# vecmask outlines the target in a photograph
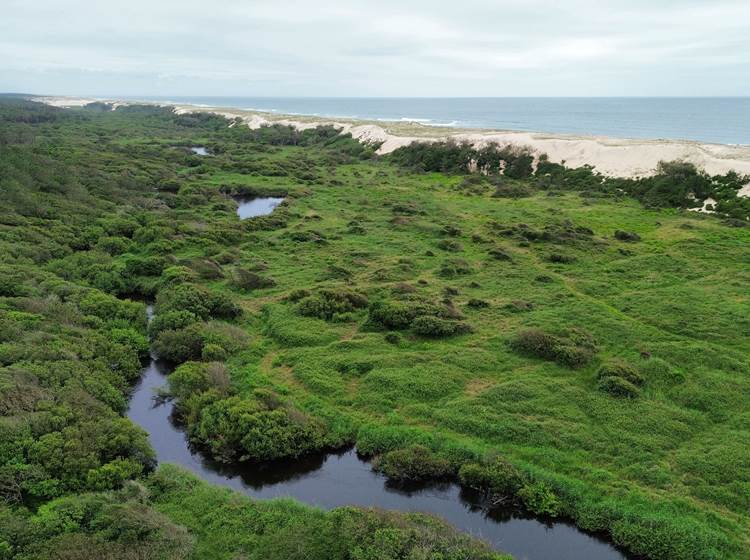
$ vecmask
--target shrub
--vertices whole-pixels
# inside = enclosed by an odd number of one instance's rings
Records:
[[[190,268],[183,266],[171,266],[164,269],[161,274],[161,281],[162,285],[167,286],[173,284],[187,283],[194,280],[194,273]]]
[[[602,379],[608,377],[618,377],[622,378],[636,386],[641,386],[645,382],[644,378],[636,368],[630,364],[623,361],[613,360],[602,365],[597,374],[597,379]]]
[[[622,241],[631,242],[636,242],[641,240],[641,237],[637,234],[633,232],[629,232],[621,230],[616,230],[614,234],[615,238]]]
[[[470,264],[466,261],[462,259],[451,259],[443,262],[438,272],[442,277],[452,277],[470,274],[472,271]]]
[[[401,341],[401,337],[399,333],[395,332],[387,332],[384,337],[385,341],[389,343],[390,344],[396,345],[400,343]]]
[[[537,515],[554,516],[559,515],[562,505],[560,501],[551,488],[544,482],[540,481],[526,484],[518,491],[518,495],[524,505],[528,510]]]
[[[328,444],[326,427],[322,422],[295,409],[282,407],[270,409],[258,399],[244,399],[237,396],[219,400],[202,407],[199,412],[199,420],[190,431],[193,438],[208,449],[215,458],[224,462],[240,460],[264,461],[285,458],[295,458],[307,453],[325,448]]]
[[[242,290],[249,291],[257,289],[269,288],[275,286],[276,282],[271,278],[265,277],[254,272],[242,269],[236,269],[232,275],[233,285]]]
[[[401,329],[408,328],[416,318],[421,316],[446,317],[449,315],[448,311],[446,307],[427,302],[418,298],[396,301],[377,301],[371,304],[369,310],[369,320],[374,324],[392,329]]]
[[[335,315],[340,315],[351,312],[366,307],[368,303],[366,296],[354,291],[346,289],[321,289],[314,294],[303,298],[299,303],[297,309],[300,314],[304,316],[315,317],[327,320],[332,320]]]
[[[201,357],[203,346],[203,340],[201,330],[201,325],[196,323],[178,330],[165,330],[159,333],[153,343],[153,349],[158,356],[168,361],[176,363],[180,363],[190,360],[195,360]]]
[[[377,457],[373,463],[373,467],[390,478],[401,481],[423,481],[448,477],[455,473],[455,469],[449,460],[440,456],[423,445],[413,445],[408,447],[391,451]]]
[[[589,362],[596,350],[595,342],[589,333],[576,329],[572,329],[560,336],[547,333],[538,329],[529,329],[519,333],[510,342],[511,348],[520,353],[556,362],[562,365],[575,368],[581,367]]]
[[[458,227],[454,225],[451,224],[443,226],[442,231],[445,234],[452,237],[456,237],[462,235],[462,230]]]
[[[507,461],[498,457],[486,463],[467,463],[461,466],[458,473],[460,482],[465,486],[485,492],[492,501],[502,498],[515,496],[526,480],[520,471]]]
[[[635,385],[622,377],[612,376],[600,378],[598,385],[599,390],[617,397],[630,398],[634,398],[638,397],[640,393],[640,389]]]
[[[241,315],[241,309],[225,294],[211,292],[200,286],[188,282],[164,287],[157,295],[156,303],[159,314],[171,311],[187,311],[201,319],[206,319],[211,316],[225,318],[233,318]]]
[[[160,315],[171,311],[179,311],[188,312],[201,319],[205,319],[209,317],[211,311],[210,300],[210,294],[206,289],[194,284],[186,283],[170,286],[161,290],[157,296],[156,301],[157,310]]]
[[[576,257],[569,255],[562,254],[558,253],[553,253],[548,256],[547,259],[549,262],[559,264],[570,264],[576,261]]]
[[[101,237],[96,244],[96,248],[111,255],[119,255],[128,251],[131,243],[128,239],[120,237]]]
[[[217,279],[225,277],[223,271],[220,265],[216,262],[209,259],[199,259],[191,262],[191,268],[203,279]]]
[[[221,293],[210,293],[209,300],[208,302],[211,316],[226,319],[232,319],[238,317],[242,314],[242,310],[228,295]]]
[[[459,252],[463,250],[463,246],[458,242],[454,240],[450,239],[444,239],[437,242],[437,247],[443,250],[450,252]]]
[[[108,338],[113,342],[133,348],[138,354],[142,358],[148,355],[149,346],[148,341],[145,336],[130,326],[125,328],[118,327],[110,330]]]
[[[292,302],[297,302],[304,298],[305,298],[313,294],[309,290],[305,289],[296,289],[287,295],[286,300]]]
[[[188,311],[169,311],[167,312],[158,314],[153,317],[149,324],[148,331],[151,338],[157,337],[159,333],[165,330],[178,330],[198,321],[198,317]]]
[[[488,254],[496,260],[507,261],[513,260],[511,256],[504,248],[496,247],[489,250]]]
[[[509,184],[503,184],[505,183],[497,185],[492,195],[495,198],[512,198],[517,199],[532,196],[533,190],[526,186],[517,183]]]
[[[186,362],[175,369],[168,377],[168,386],[169,394],[181,402],[194,394],[214,389],[221,395],[227,394],[232,386],[226,366],[217,362],[210,363]]]
[[[534,304],[530,302],[522,300],[514,300],[504,305],[504,308],[512,312],[524,312],[533,310]]]
[[[419,335],[430,337],[444,337],[467,332],[471,329],[467,325],[458,321],[449,320],[433,316],[421,316],[415,318],[411,324],[411,328]]]
[[[221,346],[217,344],[212,343],[208,343],[203,346],[201,353],[201,358],[203,361],[214,362],[220,362],[226,360],[228,354],[226,350]]]

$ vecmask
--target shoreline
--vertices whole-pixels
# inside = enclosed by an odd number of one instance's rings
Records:
[[[357,119],[285,114],[238,108],[159,102],[59,96],[37,96],[29,99],[58,107],[80,107],[92,102],[99,101],[112,104],[113,108],[131,104],[143,104],[174,108],[175,113],[205,112],[222,116],[230,120],[241,119],[250,129],[275,124],[289,125],[301,130],[322,125],[331,125],[363,142],[381,142],[378,154],[385,154],[416,141],[437,141],[449,139],[481,145],[491,142],[528,147],[538,155],[546,153],[551,161],[573,167],[591,165],[602,174],[613,177],[634,178],[651,175],[660,161],[683,160],[694,164],[713,176],[731,171],[750,176],[750,145],[730,145],[687,140],[645,139],[623,139],[604,136],[587,136],[552,133],[449,127],[416,122]],[[740,191],[740,196],[750,196],[750,184]]]

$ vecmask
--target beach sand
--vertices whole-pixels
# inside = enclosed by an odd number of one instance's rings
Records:
[[[603,174],[620,177],[638,177],[653,174],[660,161],[684,160],[691,163],[711,174],[722,174],[731,170],[750,176],[750,145],[725,145],[683,140],[659,140],[619,139],[597,136],[586,136],[477,129],[463,129],[429,126],[418,123],[399,122],[386,124],[374,121],[286,115],[222,107],[210,107],[182,104],[154,104],[164,106],[173,106],[176,113],[207,112],[223,116],[231,120],[239,119],[252,129],[271,124],[286,124],[302,130],[320,125],[331,125],[361,141],[382,143],[377,153],[385,154],[416,141],[437,141],[451,138],[459,142],[466,141],[479,145],[490,142],[529,147],[537,156],[546,153],[551,161],[574,167],[590,165]],[[119,105],[128,103],[121,100],[90,99],[70,97],[41,97],[34,100],[60,107],[79,107],[93,101],[103,101]],[[750,196],[750,184],[740,191],[743,196]]]

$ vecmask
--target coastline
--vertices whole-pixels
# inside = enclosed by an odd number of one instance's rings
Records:
[[[91,102],[100,101],[112,104],[113,108],[134,103],[173,107],[176,113],[206,112],[223,116],[230,120],[239,119],[252,129],[271,124],[289,125],[301,130],[321,125],[331,125],[361,141],[383,143],[377,153],[385,154],[416,141],[436,141],[448,139],[480,145],[492,142],[528,147],[537,154],[546,153],[551,161],[574,167],[590,165],[604,175],[631,178],[652,175],[660,161],[682,160],[692,163],[713,175],[733,171],[750,176],[750,145],[727,145],[685,140],[665,140],[621,139],[603,136],[584,136],[546,133],[446,127],[403,121],[389,122],[370,120],[282,114],[237,108],[183,104],[57,96],[39,96],[30,99],[59,107],[80,107]],[[750,184],[740,191],[741,196],[750,196]]]

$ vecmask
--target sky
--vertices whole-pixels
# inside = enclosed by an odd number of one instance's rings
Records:
[[[0,92],[70,95],[125,96],[432,96],[750,96],[750,0],[312,0],[308,1],[274,0],[2,0],[0,7]]]

